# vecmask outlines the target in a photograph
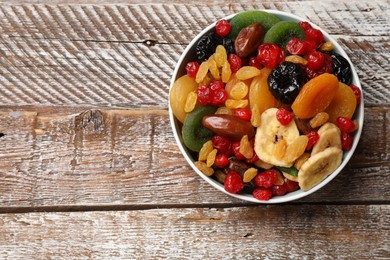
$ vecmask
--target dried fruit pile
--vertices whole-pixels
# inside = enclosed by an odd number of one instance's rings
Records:
[[[326,41],[322,32],[314,28],[307,22],[282,21],[274,15],[263,11],[254,10],[239,13],[229,21],[223,20],[218,21],[214,29],[198,41],[195,55],[196,59],[186,64],[187,73],[176,80],[170,91],[170,103],[173,114],[180,123],[184,145],[195,154],[196,166],[200,171],[223,184],[227,192],[234,193],[248,193],[260,200],[265,200],[301,189],[307,191],[321,182],[341,164],[343,151],[351,149],[354,131],[359,127],[353,118],[361,97],[360,89],[352,84],[352,75],[350,63],[339,54],[334,52],[332,43]]]

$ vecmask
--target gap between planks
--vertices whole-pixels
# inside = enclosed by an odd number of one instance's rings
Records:
[[[366,206],[372,205],[383,206],[390,205],[390,201],[352,201],[330,202],[300,202],[299,200],[291,203],[272,204],[254,203],[245,202],[241,203],[203,204],[161,204],[127,205],[101,205],[79,206],[76,205],[72,206],[50,206],[28,207],[0,207],[0,215],[5,214],[23,214],[45,212],[45,213],[58,212],[93,212],[116,211],[135,211],[161,209],[208,209],[212,208],[217,209],[240,208],[270,207],[299,206]]]

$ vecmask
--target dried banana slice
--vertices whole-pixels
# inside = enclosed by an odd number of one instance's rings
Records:
[[[329,147],[335,147],[341,149],[341,132],[339,128],[335,125],[331,123],[327,123],[321,127],[318,131],[320,137],[318,141],[313,147],[311,155],[313,156],[314,155],[324,150]]]
[[[318,153],[310,157],[301,167],[298,173],[298,182],[300,187],[303,191],[307,191],[317,185],[322,181],[336,169],[341,164],[342,158],[343,153],[341,149],[334,147],[329,147]]]
[[[290,156],[285,156],[289,145],[293,144],[296,139],[300,136],[298,129],[294,121],[291,122],[288,126],[284,126],[277,120],[276,116],[277,108],[270,108],[263,112],[261,116],[261,123],[257,130],[256,134],[255,141],[254,149],[260,160],[266,163],[271,164],[277,166],[289,167],[293,165],[295,159]]]

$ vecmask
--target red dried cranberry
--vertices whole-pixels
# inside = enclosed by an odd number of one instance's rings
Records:
[[[262,69],[264,66],[258,61],[256,57],[250,57],[249,60],[249,66],[252,66],[257,68],[258,69]]]
[[[229,164],[229,160],[227,156],[224,154],[218,154],[215,159],[215,160],[214,164],[218,167],[220,168],[224,168]]]
[[[305,41],[303,41],[298,38],[293,38],[288,42],[286,46],[286,50],[291,54],[296,55],[301,55],[305,53],[306,51],[306,46]]]
[[[246,159],[246,162],[250,164],[252,164],[258,161],[259,159],[259,158],[256,153],[257,152],[254,152],[252,157],[250,159]]]
[[[215,30],[216,28],[216,34],[223,37],[228,35],[231,29],[231,24],[226,20],[222,19],[217,22],[216,25]]]
[[[314,41],[315,42],[317,46],[325,42],[323,34],[320,30],[312,28],[310,28],[306,30],[305,29],[306,39],[310,41]]]
[[[234,54],[229,54],[228,59],[228,61],[230,65],[232,73],[234,73],[238,71],[242,66],[242,60],[238,55]]]
[[[350,119],[346,117],[341,117],[341,116],[336,119],[336,124],[342,132],[349,133],[350,133],[354,131],[356,127],[353,121]]]
[[[230,193],[234,193],[233,194],[237,193],[244,188],[244,186],[242,178],[237,172],[233,171],[229,171],[225,178],[224,185],[225,190]]]
[[[188,62],[185,68],[188,76],[194,78],[195,78],[198,71],[199,67],[200,66],[198,62],[194,61],[190,62]]]
[[[306,31],[307,30],[312,28],[312,26],[306,21],[302,21],[298,23],[299,26]]]
[[[319,69],[317,70],[313,70],[311,69],[307,66],[304,67],[305,72],[308,78],[311,79],[320,75],[324,73],[333,73],[332,60],[331,56],[327,54],[323,53],[325,59],[324,62],[323,66]]]
[[[310,150],[315,143],[317,143],[320,137],[317,131],[313,130],[314,131],[311,131],[307,134],[306,135],[308,138],[308,142],[306,148],[306,150]]]
[[[285,54],[284,50],[277,45],[276,44],[268,43],[264,43],[266,44],[261,44],[258,48],[258,52],[257,59],[262,65],[268,68],[274,68],[285,59]]]
[[[240,143],[238,140],[237,142],[233,142],[232,145],[232,149],[235,156],[238,160],[246,160],[246,157],[239,152],[240,147]]]
[[[209,87],[205,85],[202,85],[197,88],[197,90],[198,100],[201,105],[206,105],[210,103],[211,101],[211,94],[210,89]]]
[[[311,51],[316,49],[316,43],[314,41],[306,40],[304,42],[306,50],[307,53]]]
[[[210,100],[210,104],[216,106],[218,106],[224,104],[228,97],[226,90],[224,88],[224,83],[220,80],[213,80],[209,85],[211,98]]]
[[[225,89],[223,88],[221,89],[219,89],[212,91],[211,104],[212,105],[216,106],[223,105],[227,99],[228,97],[228,95]]]
[[[357,105],[359,105],[361,101],[361,91],[358,87],[353,84],[350,85],[350,86],[352,89],[355,95],[357,103]]]
[[[298,182],[292,181],[288,179],[285,179],[284,185],[286,188],[288,192],[292,192],[298,190],[300,188]]]
[[[229,156],[233,154],[232,146],[232,142],[228,139],[224,137],[216,135],[212,137],[213,148],[218,150],[218,152],[227,156]]]
[[[267,188],[271,187],[276,184],[277,179],[278,179],[276,170],[268,170],[261,173],[257,174],[255,178],[254,179],[255,182],[258,187],[262,187]]]
[[[239,108],[234,110],[234,115],[239,118],[247,121],[250,121],[251,119],[252,114],[250,109],[246,108]]]
[[[224,83],[220,80],[214,80],[210,82],[209,86],[212,91],[218,90],[219,89],[223,89],[224,87]]]
[[[346,151],[351,149],[353,140],[352,135],[350,133],[342,132],[341,133],[341,137],[342,149]]]
[[[307,67],[312,70],[319,70],[324,65],[325,61],[325,55],[321,52],[313,50],[313,51],[310,52],[307,57]]]
[[[287,189],[284,184],[282,185],[275,185],[270,188],[272,192],[273,196],[282,196],[286,194],[287,193]]]
[[[267,201],[268,200],[272,197],[272,191],[268,189],[259,187],[254,190],[252,194],[253,197],[259,200]]]
[[[279,108],[276,113],[276,117],[279,122],[283,125],[286,126],[290,124],[293,119],[293,113],[283,108]]]

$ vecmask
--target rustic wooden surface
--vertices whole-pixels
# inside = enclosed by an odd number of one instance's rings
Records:
[[[149,259],[222,259],[390,259],[390,77],[390,1],[384,1],[228,1],[214,0],[205,2],[176,0],[172,1],[57,1],[38,0],[34,1],[0,1],[0,134],[0,259],[44,259],[61,258],[84,259],[98,258]],[[365,101],[365,119],[362,139],[352,160],[338,177],[317,193],[287,205],[260,206],[234,199],[210,187],[196,175],[186,163],[175,142],[168,118],[168,95],[170,78],[177,60],[188,43],[206,25],[224,16],[243,10],[254,8],[275,9],[294,13],[319,25],[337,39],[354,63],[362,83]]]

